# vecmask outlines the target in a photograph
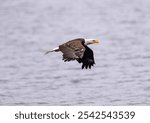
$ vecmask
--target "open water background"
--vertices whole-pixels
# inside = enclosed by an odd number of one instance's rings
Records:
[[[0,105],[82,105],[150,105],[150,0],[0,0]],[[78,38],[78,37],[93,38],[100,39],[101,43],[97,45],[90,45],[95,54],[96,65],[90,70],[81,70],[81,65],[76,62],[63,63],[61,53],[52,53],[48,55],[44,55],[45,51],[53,48],[71,39]]]

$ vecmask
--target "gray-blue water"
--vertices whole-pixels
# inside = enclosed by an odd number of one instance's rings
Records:
[[[0,105],[150,105],[150,0],[65,0],[0,0]],[[48,55],[44,55],[46,50],[54,48],[67,41],[78,37],[93,38],[101,40],[101,44],[89,46],[94,50],[96,65],[90,70],[82,70],[81,65],[76,62],[63,63],[61,53],[52,53]]]

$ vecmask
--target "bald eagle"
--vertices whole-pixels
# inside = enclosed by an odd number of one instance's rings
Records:
[[[91,65],[92,67],[95,63],[93,51],[86,45],[97,43],[99,43],[99,40],[93,39],[88,39],[80,38],[76,38],[78,39],[74,39],[67,42],[61,45],[60,45],[52,50],[47,51],[45,54],[47,54],[51,52],[56,52],[61,51],[63,54],[63,59],[65,62],[68,61],[76,60],[80,63],[82,63],[82,69],[86,68],[87,70],[87,68],[91,69]]]

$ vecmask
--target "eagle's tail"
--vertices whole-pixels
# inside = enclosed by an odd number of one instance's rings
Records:
[[[46,52],[45,51],[45,55],[51,52],[56,52],[60,51],[59,48],[60,47],[57,47],[53,49]]]

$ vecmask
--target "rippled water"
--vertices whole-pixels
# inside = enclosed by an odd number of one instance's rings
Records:
[[[4,1],[0,1],[0,105],[150,105],[150,24],[150,1],[148,0],[96,0],[78,0],[74,1],[68,0],[6,0]],[[99,45],[90,45],[95,54],[96,66],[90,70],[81,70],[81,65],[76,62],[65,63],[61,60],[62,58],[61,53],[52,53],[48,55],[44,55],[44,53],[47,49],[51,49],[66,41],[79,37],[94,38],[102,40]]]

